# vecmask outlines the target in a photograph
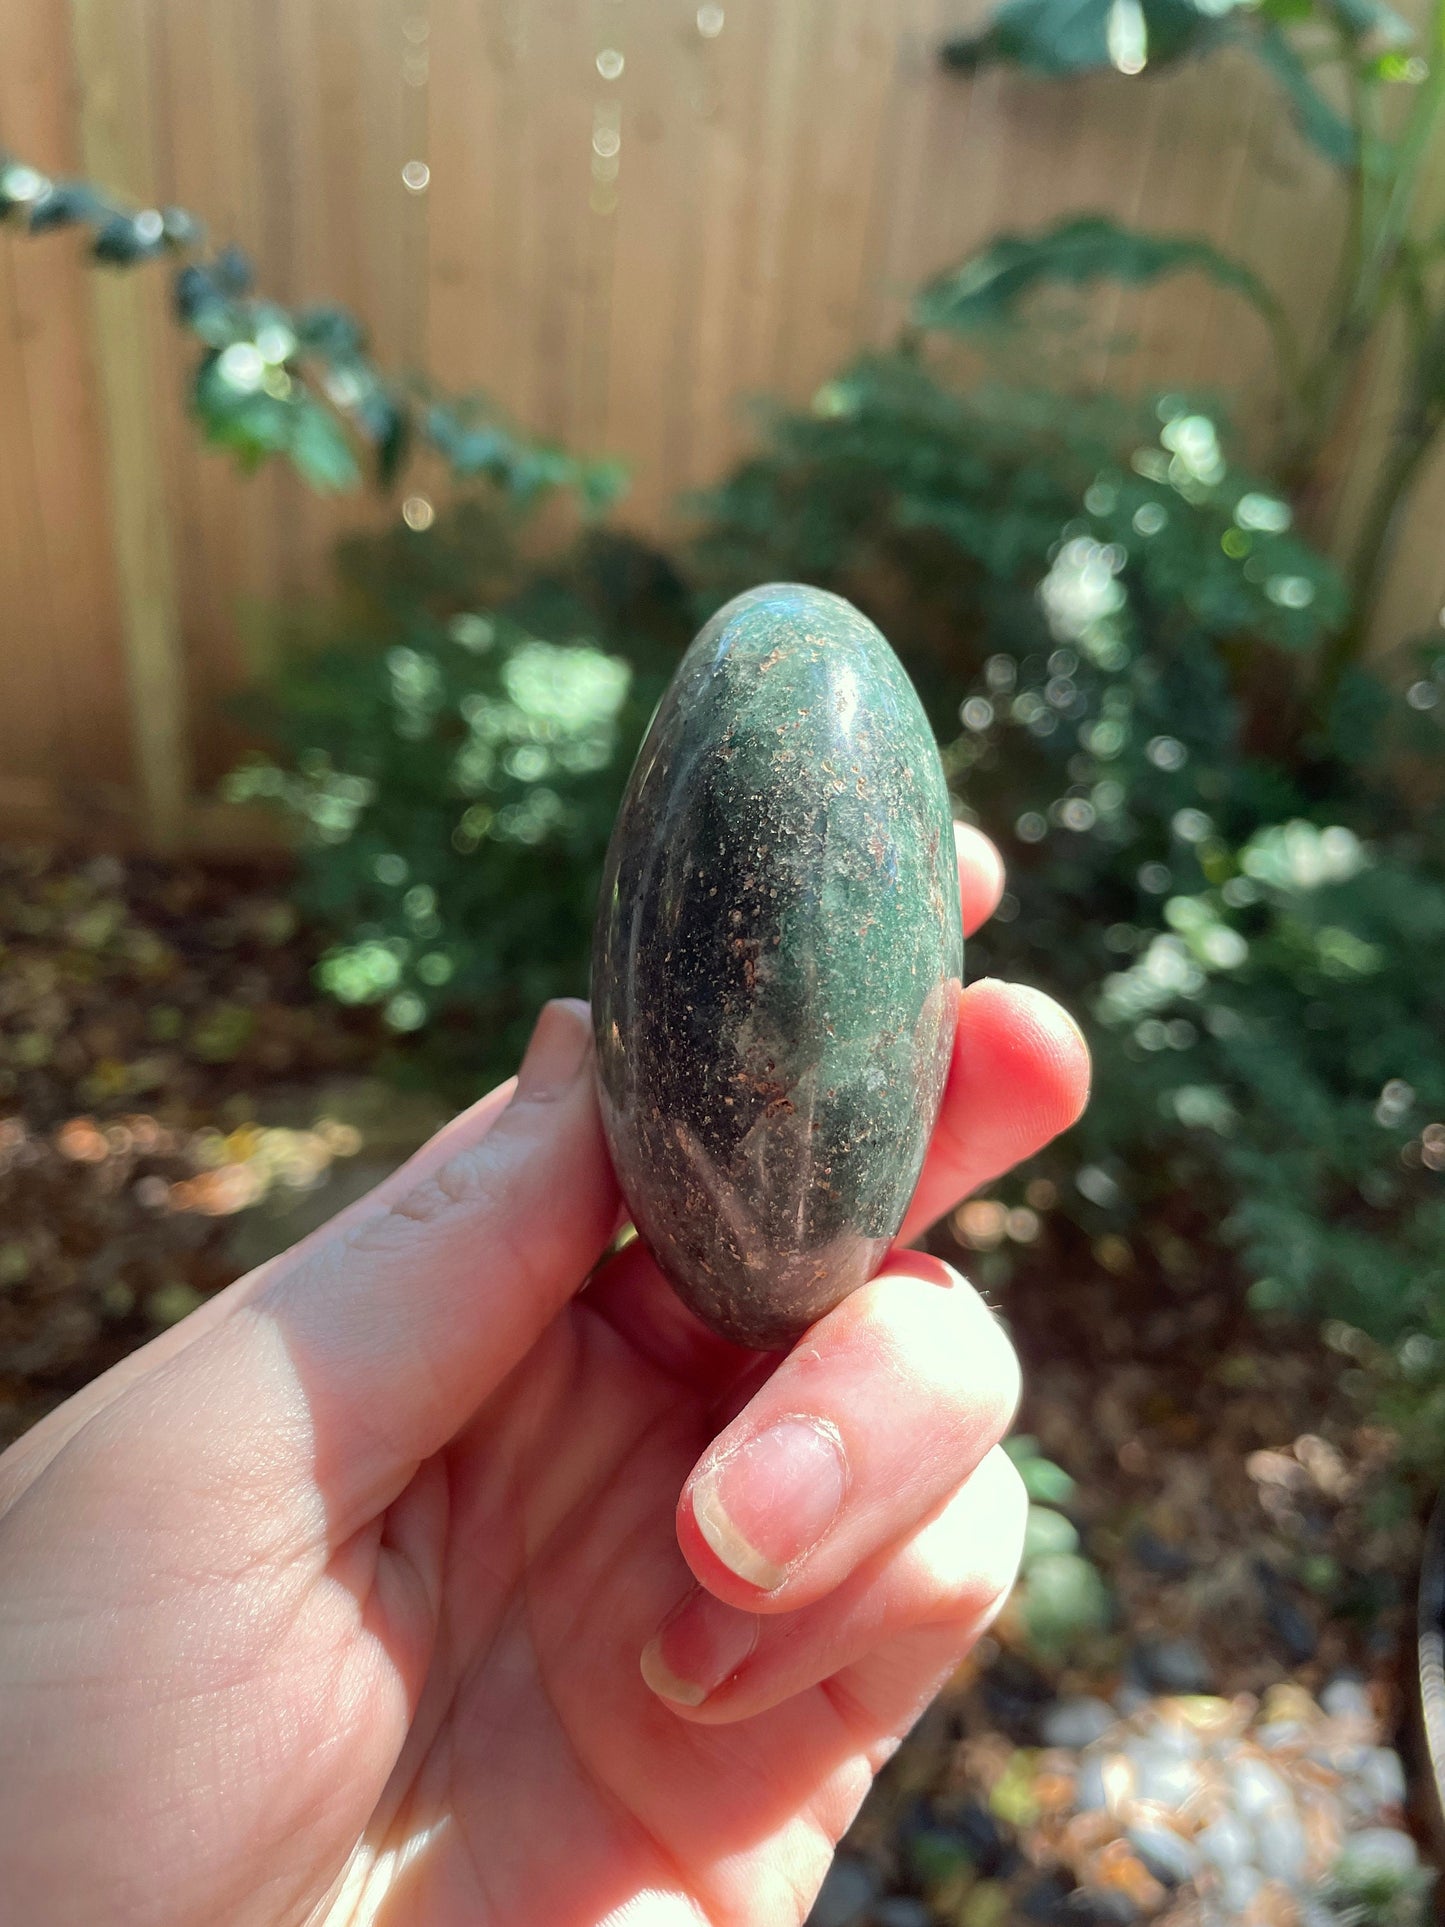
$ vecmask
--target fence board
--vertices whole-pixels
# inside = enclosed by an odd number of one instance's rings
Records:
[[[387,363],[488,392],[528,428],[632,464],[631,520],[661,526],[680,492],[716,478],[748,442],[747,396],[770,391],[800,400],[857,348],[897,329],[908,288],[993,233],[1087,209],[1228,241],[1267,275],[1306,326],[1331,275],[1341,210],[1329,172],[1294,136],[1267,81],[1231,58],[1175,74],[1054,86],[994,72],[970,82],[937,69],[937,42],[983,17],[983,0],[557,0],[0,0],[0,141],[60,171],[84,162],[120,188],[193,206],[256,258],[262,283],[287,300],[335,298],[362,313]],[[165,330],[160,276],[98,280],[59,238],[0,244],[0,825],[148,816],[154,834],[225,835],[205,797],[238,748],[224,702],[255,666],[243,612],[315,589],[338,531],[395,511],[370,501],[322,502],[280,471],[245,480],[196,442],[181,401],[193,350]],[[1218,383],[1260,415],[1269,394],[1269,341],[1242,304],[1194,279],[1140,296],[1100,295],[1085,333],[1048,351],[1074,376]],[[1445,460],[1425,478],[1381,620],[1391,635],[1433,624],[1445,587]],[[1389,352],[1360,396],[1357,436],[1378,447]],[[1341,546],[1358,514],[1357,487],[1343,486],[1334,519]],[[402,185],[407,161],[431,168],[423,193]],[[615,76],[597,66],[606,48],[624,58]]]
[[[12,617],[0,621],[0,808],[17,819],[45,825],[71,818],[104,820],[124,810],[132,779],[128,714],[115,576],[109,544],[108,504],[100,493],[75,481],[102,474],[105,457],[85,269],[61,238],[4,253],[0,275],[0,491],[4,496],[0,598]],[[70,100],[71,52],[64,14],[23,0],[0,0],[0,37],[7,55],[0,67],[0,124],[17,146],[46,166],[73,169],[77,164]]]
[[[163,327],[160,287],[139,277],[94,276],[90,280],[108,456],[106,470],[136,757],[140,815],[151,842],[164,849],[180,841],[191,790],[190,733],[186,725],[187,679],[173,557],[171,502],[155,421],[156,340]],[[87,173],[143,200],[150,182],[151,101],[148,20],[140,0],[71,0],[70,11],[80,103],[80,152]]]

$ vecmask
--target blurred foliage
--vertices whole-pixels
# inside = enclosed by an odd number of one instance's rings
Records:
[[[1004,1446],[1020,1475],[1029,1503],[1019,1581],[1008,1610],[1032,1650],[1044,1660],[1059,1662],[1076,1653],[1111,1625],[1114,1602],[1102,1575],[1082,1549],[1080,1534],[1065,1509],[1076,1487],[1069,1474],[1042,1454],[1037,1439],[1018,1433]]]
[[[393,1033],[426,1032],[421,1061],[432,1078],[463,1097],[513,1067],[539,1003],[556,994],[585,994],[596,881],[628,764],[690,626],[681,584],[664,561],[626,539],[594,533],[548,569],[522,566],[511,521],[491,504],[459,503],[424,534],[405,528],[352,540],[340,553],[341,596],[335,604],[282,624],[282,670],[249,714],[274,747],[229,778],[230,797],[279,805],[301,826],[301,907],[340,937],[319,962],[319,983],[343,1005],[380,1005]]]
[[[1141,233],[1101,215],[1075,214],[1040,234],[1000,236],[924,289],[916,306],[919,325],[967,333],[1015,324],[1019,304],[1043,286],[1109,280],[1138,286],[1181,271],[1200,272],[1254,304],[1271,331],[1277,364],[1277,415],[1268,464],[1293,502],[1315,517],[1333,500],[1336,462],[1332,452],[1366,365],[1385,326],[1397,327],[1406,345],[1393,395],[1393,431],[1377,464],[1349,566],[1345,609],[1311,665],[1320,714],[1330,709],[1348,664],[1360,658],[1411,488],[1445,427],[1445,236],[1428,190],[1441,159],[1445,103],[1445,0],[1435,0],[1422,37],[1380,0],[1018,0],[1004,0],[979,32],[946,43],[943,64],[967,74],[997,63],[1056,80],[1111,69],[1134,84],[1146,73],[1230,49],[1258,61],[1276,84],[1298,131],[1335,170],[1340,189],[1340,260],[1331,291],[1301,329],[1253,268],[1200,236]]]
[[[189,402],[204,437],[250,469],[277,455],[287,458],[312,488],[325,492],[355,489],[362,480],[365,460],[378,486],[391,487],[414,455],[430,450],[458,481],[487,480],[524,502],[561,487],[575,490],[588,508],[604,507],[620,493],[624,475],[615,463],[582,461],[510,429],[480,397],[451,398],[422,383],[387,376],[372,360],[362,324],[346,308],[321,304],[293,310],[256,292],[252,264],[234,245],[211,251],[200,219],[177,207],[136,209],[84,181],[56,181],[0,151],[0,220],[35,236],[73,228],[87,235],[91,257],[100,265],[121,270],[166,257],[174,263],[174,319],[199,345]]]
[[[1355,1383],[1377,1400],[1384,1384],[1422,1452],[1445,1437],[1445,847],[1438,810],[1445,652],[1426,648],[1345,677],[1324,727],[1301,718],[1299,684],[1341,622],[1346,592],[1335,569],[1298,534],[1287,499],[1233,462],[1219,411],[1170,394],[1144,412],[987,390],[966,399],[910,353],[866,359],[819,392],[810,411],[771,417],[768,447],[708,500],[697,562],[722,591],[766,575],[799,575],[848,592],[884,625],[930,697],[958,804],[1002,844],[1011,883],[999,916],[970,947],[969,973],[1014,976],[1057,993],[1084,1020],[1097,1063],[1094,1096],[1083,1124],[990,1199],[965,1207],[956,1224],[984,1284],[1003,1285],[1016,1261],[1080,1237],[1120,1287],[1188,1296],[1217,1281],[1222,1260],[1241,1277],[1258,1312],[1325,1318]]]
[[[1432,1871],[1418,1867],[1410,1869],[1363,1865],[1351,1860],[1348,1850],[1322,1896],[1324,1917],[1337,1927],[1424,1927],[1435,1916],[1431,1902],[1435,1882]]]

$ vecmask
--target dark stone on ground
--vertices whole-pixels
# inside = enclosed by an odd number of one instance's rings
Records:
[[[1129,1549],[1134,1559],[1148,1571],[1163,1577],[1184,1577],[1193,1570],[1193,1561],[1183,1549],[1169,1544],[1147,1528],[1139,1527],[1130,1538]]]
[[[1043,1923],[1043,1927],[1065,1927],[1078,1917],[1070,1911],[1070,1897],[1073,1891],[1072,1884],[1060,1875],[1048,1875],[1031,1884],[1020,1896],[1019,1905],[1025,1920]]]
[[[1127,1927],[1140,1918],[1139,1910],[1123,1894],[1080,1889],[1071,1895],[1062,1919],[1070,1927]]]
[[[1043,1746],[1080,1751],[1102,1737],[1117,1722],[1117,1715],[1109,1703],[1099,1698],[1083,1696],[1058,1701],[1044,1710],[1038,1721],[1038,1739]]]
[[[1018,1654],[1003,1650],[988,1668],[981,1681],[981,1695],[990,1723],[1021,1745],[1037,1744],[1039,1735],[1039,1722],[1044,1711],[1055,1703],[1055,1687],[1046,1676]]]
[[[1142,1639],[1129,1654],[1128,1669],[1134,1681],[1148,1692],[1186,1695],[1211,1693],[1214,1689],[1215,1673],[1200,1645],[1188,1638]]]
[[[871,1916],[871,1927],[934,1927],[934,1913],[923,1900],[905,1896],[889,1896],[875,1903]]]
[[[1192,1878],[1197,1869],[1199,1857],[1192,1844],[1166,1826],[1138,1824],[1127,1829],[1127,1839],[1146,1869],[1167,1886],[1177,1886]]]
[[[878,1882],[871,1868],[864,1861],[840,1855],[833,1862],[808,1918],[807,1927],[862,1927],[877,1896]]]
[[[994,1816],[982,1805],[971,1802],[949,1813],[946,1824],[951,1835],[957,1840],[980,1875],[986,1878],[998,1878],[1011,1871],[1017,1863],[1018,1856],[1012,1843]]]

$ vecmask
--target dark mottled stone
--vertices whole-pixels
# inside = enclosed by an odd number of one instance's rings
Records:
[[[684,657],[641,749],[611,842],[594,948],[593,995],[604,1119],[615,1166],[637,1229],[685,1301],[724,1336],[761,1349],[782,1346],[869,1278],[896,1233],[915,1185],[941,1098],[951,1047],[963,951],[950,808],[934,740],[910,681],[880,632],[841,597],[794,585],[774,585],[740,596],[714,616]]]

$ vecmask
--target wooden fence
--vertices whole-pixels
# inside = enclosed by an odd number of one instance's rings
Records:
[[[582,451],[626,457],[636,478],[625,514],[656,527],[681,489],[712,479],[747,444],[746,395],[804,396],[860,344],[890,335],[912,284],[993,233],[1092,209],[1223,240],[1256,264],[1306,325],[1332,268],[1341,211],[1329,172],[1297,141],[1271,88],[1231,57],[1169,75],[1065,85],[943,75],[932,57],[941,37],[978,19],[979,0],[314,0],[0,0],[0,144],[55,172],[83,171],[143,201],[180,201],[255,256],[264,286],[288,300],[336,298],[366,318],[383,361],[489,391],[519,421]],[[181,407],[187,351],[167,322],[164,274],[99,275],[84,268],[73,236],[0,240],[0,825],[155,843],[232,842],[247,829],[206,799],[236,748],[221,703],[249,674],[244,610],[316,586],[337,532],[381,511],[361,499],[323,503],[279,471],[246,480],[198,445]],[[1252,312],[1195,279],[1107,305],[1096,357],[1110,380],[1220,381],[1249,403],[1266,393],[1268,345]],[[1428,477],[1380,623],[1387,636],[1433,622],[1445,589],[1445,473]],[[1360,403],[1359,436],[1373,446],[1385,429],[1383,377]],[[1341,532],[1358,510],[1347,480],[1336,513]]]

